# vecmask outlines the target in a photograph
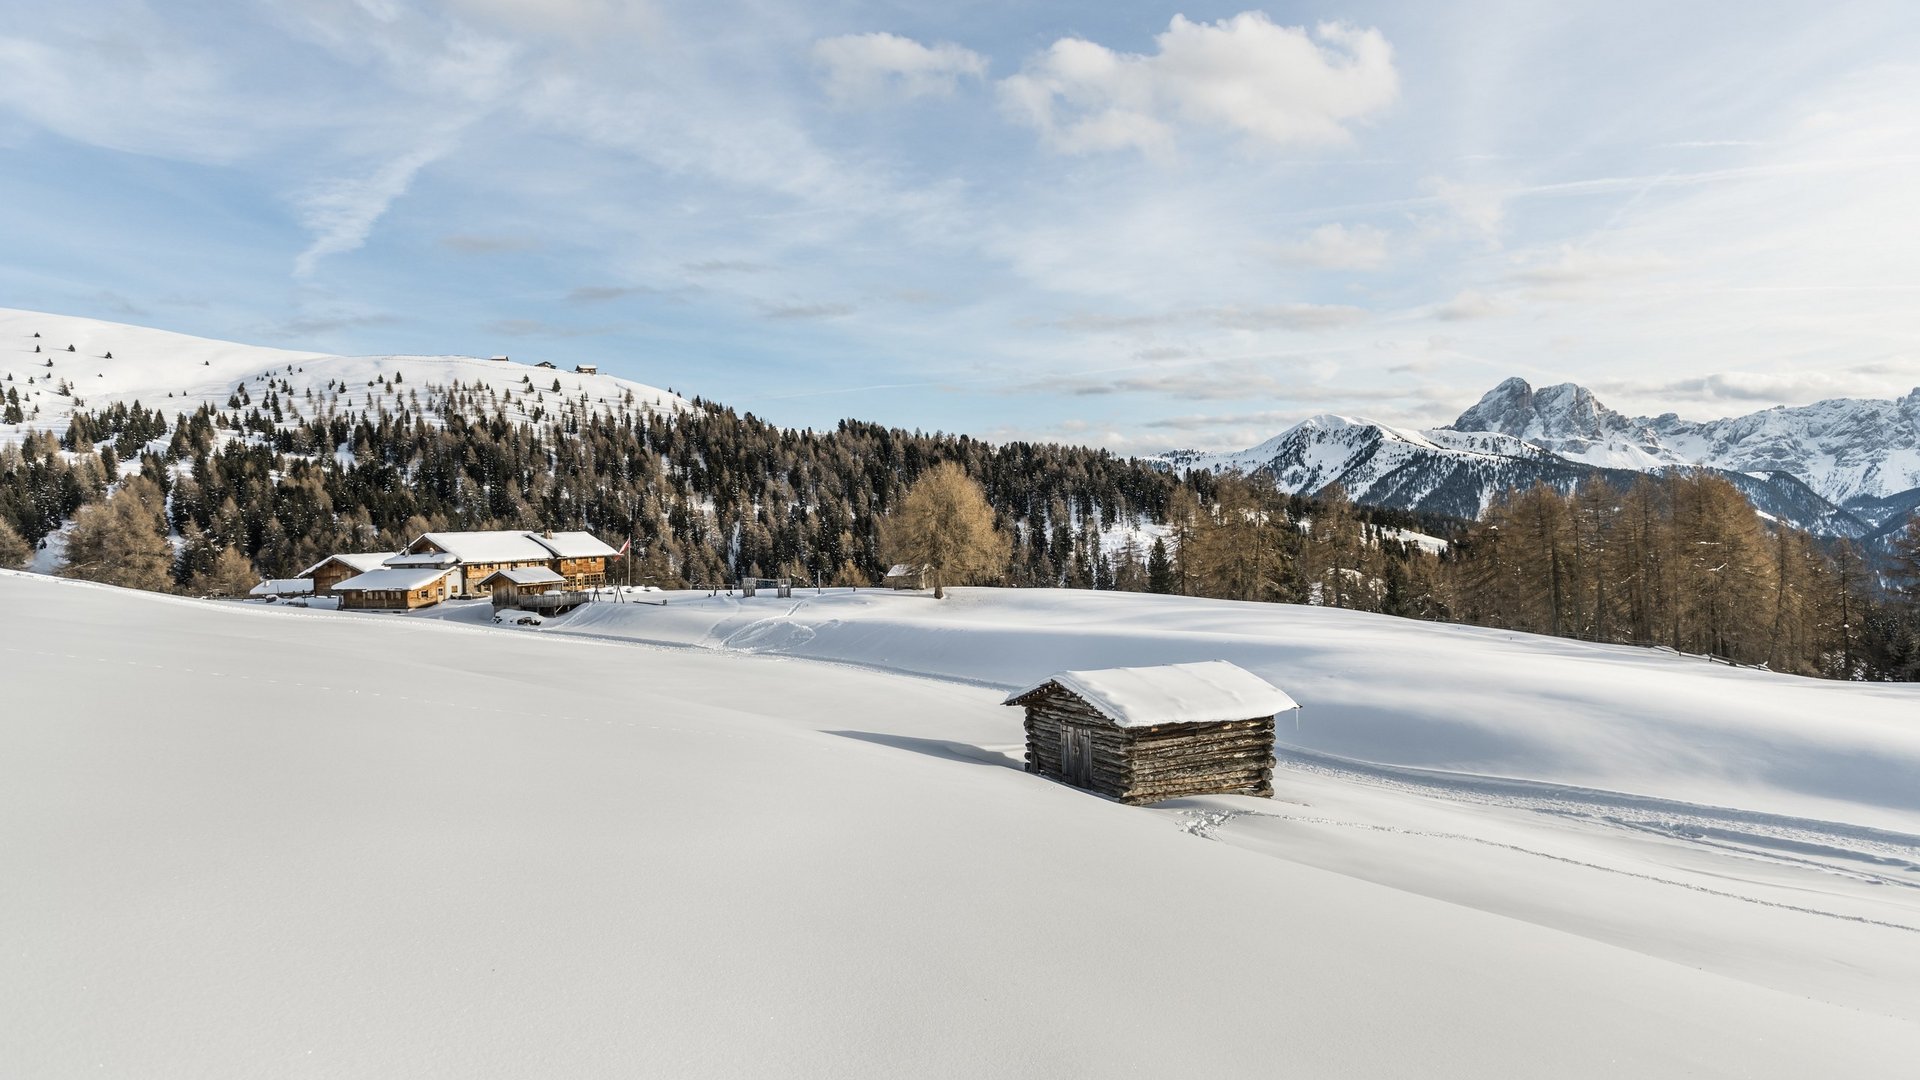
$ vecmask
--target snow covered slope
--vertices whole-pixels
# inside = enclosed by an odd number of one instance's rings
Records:
[[[947,601],[889,591],[798,593],[788,602],[675,593],[666,605],[594,604],[550,625],[548,630],[866,665],[1013,690],[1057,670],[1226,659],[1269,680],[1303,704],[1282,739],[1304,749],[1378,764],[1543,782],[1786,815],[1823,818],[1920,834],[1920,685],[1839,683],[1726,667],[1667,652],[1324,608],[1081,590],[954,589]]]
[[[170,421],[175,412],[191,412],[203,403],[222,409],[236,390],[243,387],[256,403],[271,384],[291,384],[286,400],[309,415],[329,405],[345,409],[383,403],[392,409],[458,381],[464,387],[487,387],[498,393],[532,393],[553,401],[585,395],[595,408],[678,409],[687,403],[663,390],[616,377],[465,357],[376,356],[348,357],[237,344],[79,317],[0,308],[0,390],[17,390],[28,422],[15,428],[0,423],[0,441],[22,429],[63,432],[77,400],[90,410],[121,401],[161,409]],[[526,413],[525,405],[508,407],[509,415]]]
[[[567,1077],[1230,1075],[1489,1077],[1901,1075],[1920,1036],[1920,915],[1909,861],[1854,862],[1806,847],[1754,851],[1537,808],[1421,792],[1415,780],[1292,762],[1273,801],[1223,796],[1136,810],[1007,768],[1020,719],[987,688],[759,656],[603,645],[539,632],[480,630],[426,620],[209,604],[0,573],[0,631],[8,707],[0,717],[0,928],[0,1072],[9,1075]],[[960,614],[943,637],[957,656],[1004,640]]]

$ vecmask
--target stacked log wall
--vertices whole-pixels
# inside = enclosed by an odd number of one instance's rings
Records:
[[[1058,778],[1066,777],[1061,754],[1062,733],[1069,723],[1090,731],[1093,752],[1090,790],[1134,805],[1201,794],[1242,794],[1266,797],[1272,794],[1274,724],[1271,717],[1205,724],[1172,724],[1141,728],[1121,728],[1071,693],[1056,689],[1037,694],[1026,701],[1027,771]]]

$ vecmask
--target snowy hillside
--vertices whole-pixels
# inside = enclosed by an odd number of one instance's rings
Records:
[[[1801,684],[1666,660],[1409,625],[1435,643],[1402,666],[1384,622],[1328,618],[1269,649],[1304,709],[1302,738],[1359,725],[1359,745],[1400,731],[1414,757],[1473,765],[1530,729],[1531,754],[1648,793],[1637,801],[1560,786],[1388,769],[1295,752],[1281,764],[1274,799],[1210,797],[1128,809],[1019,771],[1020,717],[989,687],[881,672],[890,663],[998,680],[1074,657],[1113,662],[1258,653],[1252,643],[1284,624],[1233,632],[1239,608],[1195,600],[1097,611],[1057,594],[784,602],[594,606],[576,628],[696,639],[725,649],[657,649],[430,620],[211,604],[0,573],[0,634],[9,708],[0,712],[0,912],[9,958],[0,969],[0,1071],[12,1075],[808,1076],[1345,1075],[1639,1077],[1901,1075],[1920,1039],[1920,838],[1844,821],[1913,821],[1913,740],[1886,721],[1902,705],[1848,687],[1809,683],[1796,719],[1758,703]],[[1861,817],[1823,822],[1661,801],[1686,771],[1639,744],[1684,707],[1655,704],[1674,691],[1736,702],[1691,728],[1742,792],[1763,792],[1777,771],[1786,802],[1813,805],[1790,775],[1809,748],[1827,747],[1825,808],[1860,807]],[[1638,701],[1656,716],[1594,726],[1607,676],[1645,676],[1671,665]],[[1520,655],[1542,659],[1537,678],[1511,680]],[[1751,737],[1730,730],[1737,713],[1759,710]],[[795,661],[815,652],[866,666]]]
[[[1305,707],[1283,740],[1304,749],[1375,763],[1672,797],[1740,809],[1842,820],[1920,832],[1920,685],[1839,683],[1723,667],[1672,653],[1324,608],[1080,590],[955,589],[947,602],[887,591],[802,593],[789,602],[679,594],[663,606],[597,603],[546,630],[857,664],[1010,689],[1059,669],[1228,659],[1283,686]]]
[[[85,318],[0,308],[0,391],[17,391],[27,422],[12,426],[0,424],[0,441],[24,429],[63,432],[78,400],[88,410],[119,402],[160,409],[170,422],[175,413],[190,413],[203,404],[222,409],[241,388],[256,403],[270,387],[288,386],[283,398],[307,416],[330,407],[343,410],[383,405],[395,410],[454,384],[552,401],[586,399],[596,409],[676,409],[686,406],[680,398],[659,389],[616,377],[466,357],[379,356],[346,357],[237,344]],[[506,404],[509,416],[524,416],[530,404]]]

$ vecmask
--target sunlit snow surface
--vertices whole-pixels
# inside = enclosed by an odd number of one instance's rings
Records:
[[[551,369],[527,363],[454,356],[337,356],[232,343],[92,319],[0,308],[0,385],[18,392],[29,421],[19,426],[0,425],[0,443],[10,442],[22,430],[65,432],[77,398],[87,410],[99,409],[117,402],[159,409],[170,425],[178,413],[190,414],[203,404],[221,409],[241,386],[255,405],[263,401],[269,389],[287,383],[293,391],[280,394],[290,416],[311,418],[328,411],[431,410],[437,394],[457,382],[464,388],[486,387],[494,393],[484,401],[488,415],[497,407],[513,420],[526,419],[536,407],[552,415],[564,401],[585,402],[587,412],[672,411],[688,407],[684,400],[663,390],[608,375],[574,373],[569,365]],[[72,394],[58,393],[63,382]]]
[[[0,1075],[277,1076],[1902,1076],[1920,1036],[1920,818],[1913,803],[1920,688],[1838,687],[1647,653],[1322,611],[1146,597],[966,590],[942,605],[921,594],[733,599],[651,594],[665,606],[597,604],[538,629],[491,628],[486,604],[444,607],[423,618],[195,602],[0,573],[0,867]],[[1049,669],[1227,658],[1274,681],[1304,704],[1269,800],[1219,796],[1130,809],[1019,772],[1020,718],[998,691]]]

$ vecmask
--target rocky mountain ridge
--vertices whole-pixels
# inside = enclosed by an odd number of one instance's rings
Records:
[[[1331,414],[1316,415],[1249,450],[1220,454],[1178,451],[1162,457],[1171,467],[1268,473],[1286,490],[1309,494],[1339,483],[1358,502],[1476,517],[1503,491],[1542,482],[1566,490],[1591,476],[1630,484],[1636,475],[1674,468],[1707,468],[1725,475],[1765,513],[1816,534],[1857,538],[1877,536],[1899,526],[1920,502],[1920,388],[1897,400],[1837,399],[1703,422],[1676,416],[1628,417],[1607,407],[1587,388],[1571,383],[1539,388],[1512,377],[1491,390],[1450,425],[1421,431]]]

